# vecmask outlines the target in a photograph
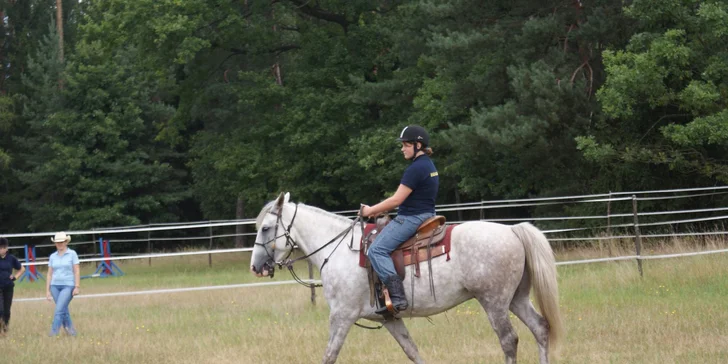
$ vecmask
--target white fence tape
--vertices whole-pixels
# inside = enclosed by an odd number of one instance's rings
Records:
[[[119,292],[95,294],[79,295],[73,298],[94,298],[160,294],[200,291],[243,288],[271,286],[295,284],[297,281],[280,281],[278,282],[256,283],[224,285],[195,287],[151,290],[124,292]],[[639,259],[643,260],[672,258],[724,253],[728,253],[728,249],[706,251],[659,255],[625,256],[606,258],[586,259],[582,260],[557,262],[556,266],[583,264],[616,261],[635,260]],[[43,301],[47,298],[16,298],[13,302],[22,302]],[[321,283],[321,281],[315,280],[302,280],[308,283]]]
[[[189,229],[205,228],[227,226],[246,225],[255,224],[255,221],[251,220],[245,221],[222,222],[218,223],[209,223],[188,225],[174,226],[146,227],[122,229],[114,228],[115,229],[97,230],[66,231],[68,235],[90,235],[94,234],[99,235],[121,233],[146,232],[155,231],[163,231]],[[55,233],[45,232],[43,233],[4,234],[3,236],[7,238],[26,237],[51,237]]]
[[[74,296],[74,299],[81,298],[119,297],[121,296],[145,295],[201,291],[227,289],[247,288],[256,287],[273,286],[294,284],[299,282],[293,281],[280,281],[276,282],[255,283],[211,286],[196,287],[152,290],[137,291],[108,293],[80,295]],[[45,301],[46,298],[17,298],[12,301],[19,302]],[[312,280],[302,280],[303,282],[312,283],[321,283],[320,281]]]
[[[78,261],[81,263],[90,262],[109,261],[126,260],[135,259],[158,258],[184,256],[202,255],[213,254],[231,253],[252,251],[254,248],[237,248],[233,249],[223,249],[202,251],[167,253],[146,254],[118,257],[120,256],[104,258],[106,257],[99,258],[81,259]],[[25,266],[38,265],[48,265],[48,262],[39,262],[26,262],[21,264]]]

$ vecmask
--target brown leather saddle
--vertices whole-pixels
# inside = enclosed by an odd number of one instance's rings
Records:
[[[445,226],[445,217],[437,215],[422,223],[413,236],[402,244],[390,254],[398,275],[403,281],[406,275],[405,266],[414,265],[414,276],[420,278],[420,263],[425,261],[429,265],[430,287],[433,297],[435,296],[431,265],[431,258],[447,254],[447,258],[449,262],[450,242],[451,233],[455,225]],[[377,235],[392,220],[386,215],[376,220],[376,224],[367,224],[361,241],[359,265],[367,269],[369,277],[370,295],[370,303],[373,307],[377,298],[386,305],[390,312],[393,312],[386,287],[383,288],[381,294],[377,294],[378,276],[374,273],[367,255],[368,248],[374,241]],[[412,289],[414,292],[414,281],[412,281]],[[414,301],[411,305],[414,309]]]
[[[420,262],[427,261],[435,257],[449,253],[450,249],[450,241],[449,236],[452,226],[448,228],[445,224],[445,217],[437,215],[431,218],[422,223],[413,236],[398,247],[391,255],[396,270],[401,279],[405,278],[405,267],[411,265],[415,265],[415,277],[420,277]],[[388,216],[377,219],[377,224],[368,224],[365,229],[363,238],[361,244],[359,265],[365,268],[369,268],[371,264],[367,256],[367,251],[369,247],[374,241],[377,235],[391,220]]]

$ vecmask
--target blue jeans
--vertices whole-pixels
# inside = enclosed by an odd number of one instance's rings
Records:
[[[75,333],[75,329],[73,326],[69,312],[68,307],[73,297],[72,293],[75,287],[74,286],[58,285],[51,285],[50,288],[51,294],[56,304],[55,309],[54,317],[51,330],[51,335],[57,335],[59,332],[61,327],[64,327],[69,333],[71,332]]]
[[[432,213],[424,213],[419,215],[405,216],[397,216],[376,236],[375,240],[369,248],[367,254],[371,262],[373,268],[382,282],[388,282],[388,277],[397,275],[390,255],[397,247],[410,238],[416,233],[418,227],[426,220],[435,215]]]

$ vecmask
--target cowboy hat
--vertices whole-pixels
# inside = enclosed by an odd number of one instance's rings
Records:
[[[71,240],[71,236],[66,234],[65,232],[59,232],[55,234],[55,235],[51,240],[55,243],[66,242],[70,242]]]

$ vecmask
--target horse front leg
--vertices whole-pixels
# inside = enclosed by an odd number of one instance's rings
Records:
[[[385,327],[400,345],[410,360],[416,364],[420,364],[424,363],[420,356],[416,345],[412,339],[404,323],[400,318],[383,323]]]
[[[322,362],[325,364],[330,364],[335,363],[348,333],[351,327],[357,318],[339,314],[333,311],[331,311],[329,319],[329,339],[324,357]]]

